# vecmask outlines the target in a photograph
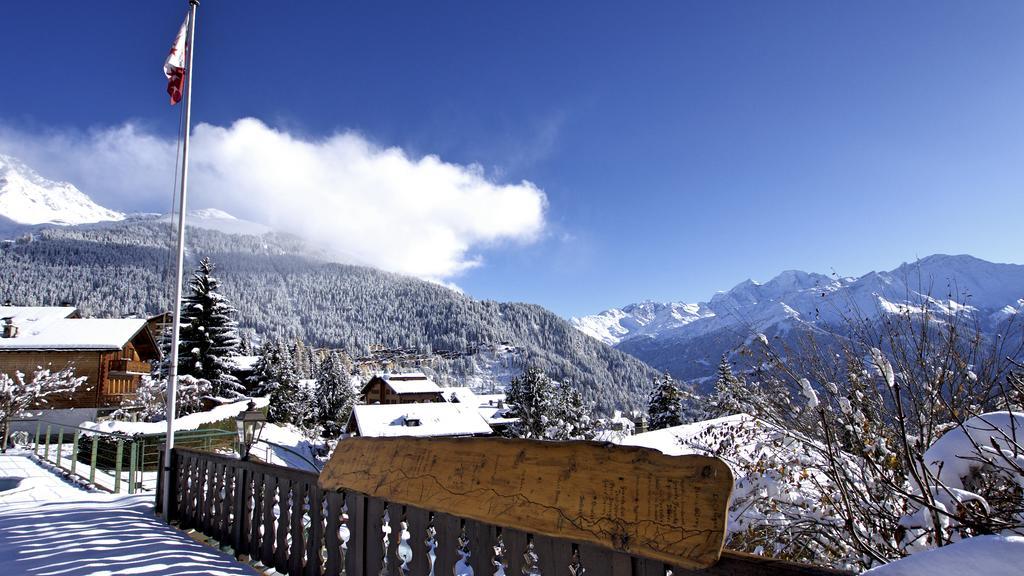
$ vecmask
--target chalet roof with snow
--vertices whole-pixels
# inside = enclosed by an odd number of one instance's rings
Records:
[[[83,319],[74,307],[25,307],[1,306],[0,311],[0,327],[13,326],[14,330],[5,329],[0,342],[0,351],[50,351],[54,350],[69,351],[82,350],[95,351],[118,350],[141,335],[147,348],[156,349],[156,345],[147,329],[146,319]]]
[[[413,372],[409,373],[389,374],[386,373],[376,376],[367,383],[363,388],[361,392],[365,394],[369,386],[378,378],[382,379],[396,394],[427,394],[440,393],[442,389],[436,383],[423,373],[419,372]]]
[[[476,406],[458,403],[439,402],[439,403],[356,405],[349,420],[348,430],[364,437],[386,437],[407,436],[426,437],[491,435],[492,429],[478,411]]]
[[[459,403],[463,403],[474,406],[481,405],[477,396],[471,388],[463,386],[464,387],[445,387],[439,388],[446,402],[453,402],[453,396],[457,401]]]

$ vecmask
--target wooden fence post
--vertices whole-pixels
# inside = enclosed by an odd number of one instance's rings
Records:
[[[91,446],[92,446],[90,462],[89,482],[95,485],[95,473],[97,465],[98,448],[99,440],[98,435],[93,434]]]
[[[116,449],[114,482],[113,493],[119,493],[121,480],[123,451],[123,439],[119,438],[117,441]]]
[[[55,462],[59,469],[61,465],[61,461],[63,446],[64,430],[62,425],[59,429],[56,455]]]
[[[138,449],[138,441],[132,440],[130,448],[130,455],[129,484],[128,493],[133,495],[136,491],[136,474],[138,462],[137,447]]]
[[[70,471],[72,475],[75,475],[76,471],[78,452],[78,445],[81,435],[81,430],[76,430],[74,437],[74,444],[73,442],[71,461]]]

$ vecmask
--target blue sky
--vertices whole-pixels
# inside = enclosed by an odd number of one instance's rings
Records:
[[[937,252],[967,253],[998,262],[1024,262],[1024,234],[1020,226],[1024,175],[1024,5],[1018,2],[563,2],[206,2],[199,8],[194,121],[224,128],[247,116],[295,141],[319,143],[347,132],[383,149],[398,146],[412,162],[431,154],[498,187],[530,182],[547,199],[541,227],[526,223],[490,237],[478,228],[464,233],[457,257],[478,265],[433,268],[423,274],[453,282],[475,297],[539,303],[569,317],[641,300],[702,300],[749,277],[764,280],[789,268],[857,275]],[[3,146],[20,148],[18,138],[35,139],[32,148],[0,150],[18,157],[21,152],[46,176],[71,179],[97,200],[122,210],[166,210],[167,193],[146,192],[133,199],[105,195],[104,182],[78,178],[45,146],[127,125],[150,138],[173,140],[179,115],[163,95],[162,61],[184,13],[185,2],[14,2],[4,7],[4,86],[0,93],[0,124],[8,133]],[[469,212],[438,217],[445,222],[494,216]],[[217,195],[208,190],[203,203],[216,204]]]

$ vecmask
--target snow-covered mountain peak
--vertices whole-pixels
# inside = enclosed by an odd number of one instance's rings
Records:
[[[940,254],[902,265],[891,271],[871,272],[859,277],[839,277],[793,270],[782,272],[766,282],[742,281],[729,291],[716,293],[709,302],[696,304],[642,302],[573,320],[573,324],[585,333],[638,356],[659,368],[671,368],[674,375],[687,357],[710,346],[716,350],[709,358],[721,353],[722,342],[751,331],[785,333],[797,325],[838,326],[853,317],[923,312],[922,303],[934,314],[949,315],[964,312],[992,322],[998,322],[1015,312],[1024,298],[1024,266],[992,263],[967,255],[952,256]]]
[[[0,154],[0,215],[20,224],[30,225],[45,224],[71,225],[109,221],[124,220],[125,214],[99,206],[72,184],[65,182],[57,182],[44,178],[24,163],[10,156]]]
[[[647,300],[626,306],[621,309],[611,309],[596,315],[570,319],[574,326],[583,332],[610,345],[616,344],[627,337],[662,334],[682,327],[701,318],[715,315],[704,304],[676,302],[662,303]]]

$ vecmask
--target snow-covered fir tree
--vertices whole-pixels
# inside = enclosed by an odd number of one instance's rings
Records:
[[[316,378],[317,382],[315,398],[315,408],[317,424],[323,437],[336,439],[343,431],[353,407],[357,402],[357,396],[351,384],[351,364],[348,357],[335,351],[330,351],[318,366]]]
[[[667,373],[655,382],[655,388],[650,399],[648,410],[649,428],[655,430],[684,424],[683,409],[683,401],[684,395],[672,377]]]
[[[253,395],[269,397],[268,421],[279,423],[298,423],[302,401],[299,389],[299,385],[289,347],[281,341],[273,340],[267,342],[261,347],[260,356],[249,379],[248,384]]]
[[[209,381],[212,394],[219,397],[236,398],[244,394],[245,388],[232,373],[231,357],[236,356],[240,343],[234,307],[217,291],[221,283],[212,274],[214,267],[209,258],[204,258],[188,283],[189,293],[182,299],[179,341],[179,357],[178,370],[180,375],[188,375]]]
[[[742,378],[734,374],[731,364],[728,360],[726,355],[723,355],[717,369],[717,376],[712,394],[708,397],[706,405],[709,418],[713,418],[742,413],[752,413],[754,400],[752,393]]]
[[[588,440],[593,438],[595,434],[595,420],[578,390],[566,382],[562,382],[556,388],[555,392],[556,396],[552,406],[553,412],[547,434],[548,438],[558,440]]]
[[[594,436],[595,422],[579,391],[566,382],[558,383],[553,381],[542,371],[535,367],[528,367],[520,377],[512,380],[506,390],[506,401],[509,406],[509,417],[520,418],[518,422],[509,427],[507,432],[511,437],[558,440],[589,439]]]
[[[555,385],[547,375],[537,367],[529,366],[520,377],[511,380],[506,390],[507,416],[519,419],[506,430],[511,437],[536,439],[546,438],[551,416],[554,412],[555,396]]]

